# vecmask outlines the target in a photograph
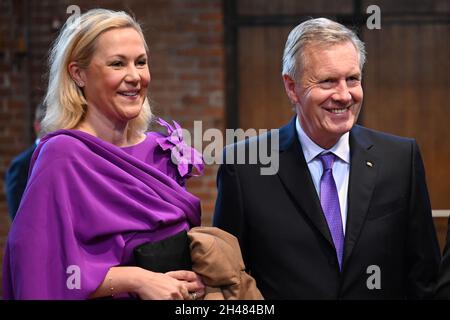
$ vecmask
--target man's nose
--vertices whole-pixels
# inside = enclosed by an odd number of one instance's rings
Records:
[[[345,80],[343,81],[341,81],[337,87],[335,92],[332,96],[332,99],[335,101],[345,104],[349,103],[352,99],[352,96]]]

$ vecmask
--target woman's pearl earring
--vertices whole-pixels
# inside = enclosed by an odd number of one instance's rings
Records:
[[[82,87],[84,86],[84,83],[80,81],[76,81],[74,80],[77,86],[81,88]]]

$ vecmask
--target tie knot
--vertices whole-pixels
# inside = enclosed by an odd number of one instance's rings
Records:
[[[335,155],[332,153],[327,153],[319,156],[320,161],[321,160],[324,171],[332,169],[335,158]]]

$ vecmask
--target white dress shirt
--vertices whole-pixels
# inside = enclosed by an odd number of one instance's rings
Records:
[[[322,175],[323,169],[321,161],[316,157],[321,154],[331,152],[336,156],[332,169],[334,178],[338,192],[341,213],[342,223],[345,235],[347,215],[348,191],[348,187],[350,167],[350,157],[349,136],[349,132],[345,133],[332,148],[327,150],[322,148],[312,141],[303,130],[297,116],[296,123],[296,128],[299,140],[302,147],[303,153],[307,164],[317,193],[320,200],[320,180]]]

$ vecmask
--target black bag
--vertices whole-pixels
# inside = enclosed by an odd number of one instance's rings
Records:
[[[148,242],[137,246],[134,250],[134,254],[136,266],[155,272],[166,273],[164,272],[179,270],[192,270],[192,264],[189,246],[189,240],[187,236],[187,232],[184,230],[168,238],[155,242]]]

